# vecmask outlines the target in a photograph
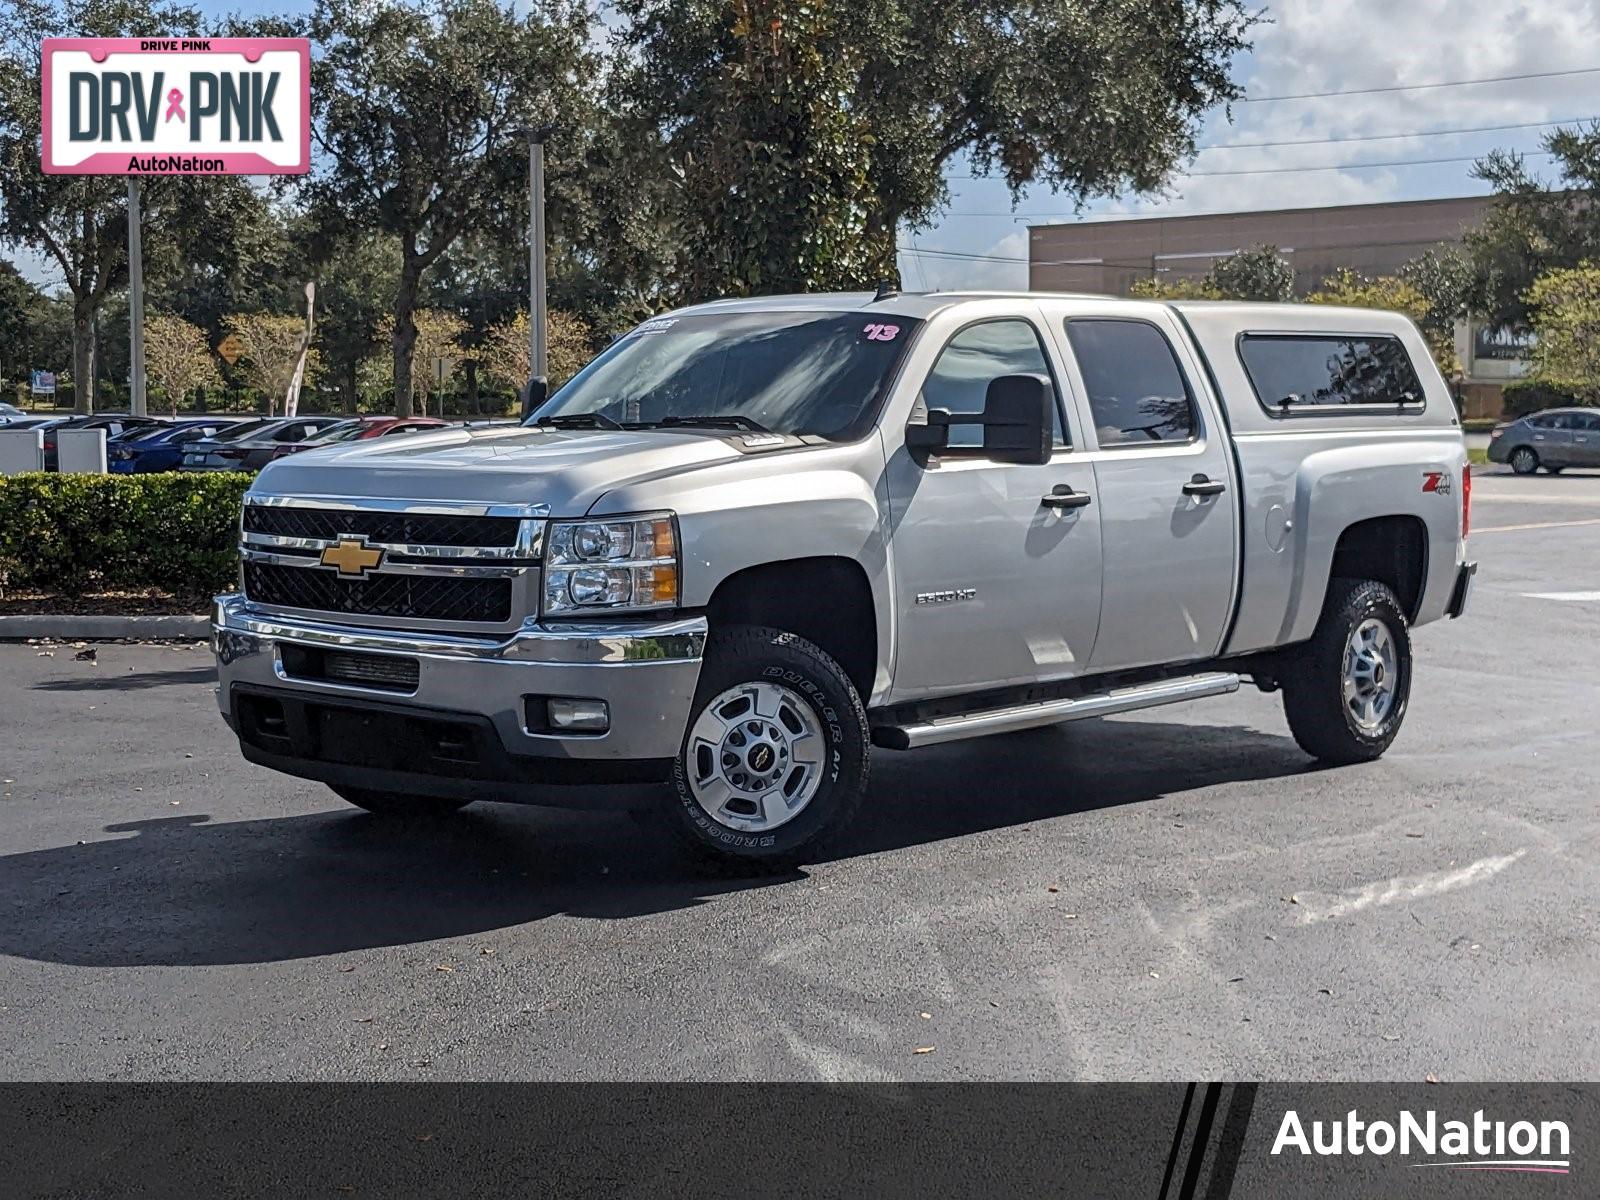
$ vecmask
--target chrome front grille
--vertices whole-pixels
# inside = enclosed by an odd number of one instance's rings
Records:
[[[244,510],[243,531],[299,539],[333,539],[343,535],[363,536],[371,543],[397,545],[431,545],[455,547],[516,547],[521,522],[515,517],[446,515],[426,513],[380,512],[346,509],[314,509],[247,503]]]
[[[251,605],[349,623],[397,628],[477,631],[510,629],[537,613],[543,509],[355,499],[248,496],[241,521],[244,594]],[[324,550],[381,552],[376,565],[364,570],[323,564]]]
[[[347,579],[309,563],[305,566],[247,560],[243,566],[246,598],[268,606],[333,612],[342,614],[432,621],[505,623],[511,616],[511,579],[458,578],[375,572],[363,579]]]

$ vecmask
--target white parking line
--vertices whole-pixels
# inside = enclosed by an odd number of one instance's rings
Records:
[[[1483,858],[1456,870],[1396,878],[1371,884],[1320,906],[1301,900],[1300,924],[1311,924],[1340,918],[1373,907],[1381,907],[1399,901],[1413,900],[1442,894],[1492,878],[1518,861],[1527,853],[1526,848],[1520,848],[1507,855]]]
[[[1545,522],[1503,526],[1475,527],[1471,530],[1471,536],[1476,537],[1482,534],[1579,526],[1600,525],[1600,518]]]
[[[1532,598],[1545,600],[1569,602],[1591,602],[1600,601],[1600,591],[1573,591],[1568,592],[1523,593],[1523,598]]]

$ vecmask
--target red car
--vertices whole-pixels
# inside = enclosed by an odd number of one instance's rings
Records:
[[[349,419],[330,426],[319,434],[296,443],[289,443],[276,448],[272,456],[274,460],[294,453],[343,442],[408,434],[447,427],[449,423],[441,419],[424,417],[410,417],[376,416]]]

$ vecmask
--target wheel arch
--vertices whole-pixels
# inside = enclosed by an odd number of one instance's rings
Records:
[[[1329,589],[1337,578],[1372,579],[1385,584],[1395,593],[1409,622],[1417,621],[1428,574],[1429,539],[1427,524],[1415,514],[1391,514],[1358,521],[1347,527],[1337,539],[1330,568]]]
[[[815,556],[758,564],[733,572],[717,584],[705,609],[712,631],[732,625],[770,626],[805,638],[838,662],[866,704],[879,674],[881,649],[873,590],[865,570],[857,560],[841,556]]]

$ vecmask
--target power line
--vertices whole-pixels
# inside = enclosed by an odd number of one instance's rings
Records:
[[[1517,81],[1575,76],[1600,72],[1600,66],[1543,72],[1537,72],[1429,83],[1340,90],[1324,92],[1245,97],[1232,102],[1236,104],[1243,104],[1367,95]]]
[[[1244,149],[1260,149],[1336,143],[1347,143],[1449,136],[1580,124],[1600,119],[1595,117],[1577,117],[1572,119],[1485,126],[1455,129],[1427,130],[1391,134],[1317,138],[1246,143],[1211,143],[1197,147],[1197,152]]]
[[[1221,171],[1187,172],[1180,175],[1182,179],[1290,174],[1447,164],[1480,161],[1484,155],[1467,156],[1311,166],[1262,168]],[[1049,219],[1079,216],[1077,212],[1022,213],[1011,211],[996,211],[948,212],[941,215],[940,220],[955,218],[978,218]],[[1552,157],[1554,152],[1546,151],[1520,152],[1526,158]],[[1150,214],[1155,215],[1205,215],[1201,214]]]
[[[1163,262],[1160,254],[1129,259],[1106,259],[1095,257],[1081,257],[1053,260],[1035,260],[1021,255],[1000,255],[939,249],[924,249],[900,245],[896,250],[907,255],[981,261],[1028,263],[1037,266],[1074,266],[1149,271],[1154,264],[1164,272],[1205,271],[1216,261],[1233,256],[1234,251],[1195,256],[1211,259],[1208,263],[1189,263]],[[1385,248],[1411,246],[1436,246],[1441,243],[1439,238],[1408,238],[1360,242],[1361,248]],[[1306,246],[1291,252],[1310,256],[1320,251],[1347,249],[1339,246]]]
[[[1324,171],[1335,171],[1448,164],[1480,161],[1484,154],[1462,156],[1329,165],[1296,167],[1282,167],[1211,171],[1186,172],[1183,177],[1190,178],[1300,173]],[[1525,152],[1525,157],[1549,157],[1553,153],[1548,151]]]

